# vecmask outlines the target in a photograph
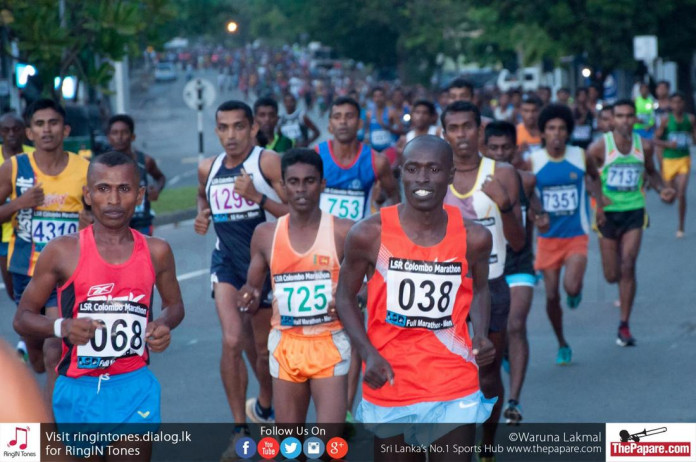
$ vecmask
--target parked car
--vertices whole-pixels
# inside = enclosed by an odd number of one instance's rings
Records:
[[[156,65],[154,73],[155,81],[162,81],[160,82],[169,81],[177,81],[177,72],[175,64],[171,62],[161,62]]]

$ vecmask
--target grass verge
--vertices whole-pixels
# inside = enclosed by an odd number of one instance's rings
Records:
[[[194,208],[196,207],[197,186],[188,186],[190,187],[167,188],[161,193],[157,201],[151,203],[152,209],[159,215]]]

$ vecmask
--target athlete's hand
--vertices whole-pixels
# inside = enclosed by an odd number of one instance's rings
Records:
[[[595,212],[595,218],[597,226],[599,227],[603,226],[606,222],[606,216],[602,206],[597,205]]]
[[[235,179],[234,187],[234,191],[245,199],[251,201],[258,203],[259,201],[259,195],[253,183],[251,176],[242,168],[241,171],[241,175]]]
[[[158,199],[160,192],[160,188],[155,185],[149,185],[147,191],[147,196],[150,201],[155,201]]]
[[[612,204],[612,202],[606,195],[602,195],[602,203],[603,207],[605,207]]]
[[[674,200],[676,196],[676,191],[674,188],[670,187],[665,187],[660,192],[660,196],[661,200],[667,203],[672,203]]]
[[[20,196],[16,199],[18,207],[21,209],[27,209],[36,207],[42,205],[44,202],[44,192],[42,187],[42,183],[39,183],[34,186],[28,189]]]
[[[211,221],[211,211],[209,208],[205,208],[198,213],[194,222],[194,228],[195,232],[202,235],[206,234]]]
[[[481,190],[497,204],[498,208],[504,210],[509,209],[511,205],[509,195],[505,186],[497,179],[490,175],[488,175],[482,185]]]
[[[100,322],[88,317],[76,318],[64,319],[61,325],[61,335],[67,339],[72,345],[83,345],[89,342],[95,335],[95,330],[103,327]]]
[[[259,307],[260,299],[260,292],[246,283],[237,293],[236,302],[238,310],[244,313],[255,314]]]
[[[154,352],[162,352],[169,346],[171,339],[171,335],[169,327],[156,321],[148,323],[145,334],[148,347]]]
[[[542,212],[536,215],[535,219],[535,223],[537,227],[539,232],[543,234],[549,230],[550,226],[550,221],[549,214],[543,210]]]
[[[472,352],[474,355],[478,366],[485,366],[490,364],[494,362],[495,356],[495,348],[492,342],[486,337],[475,337],[472,341]]]
[[[328,308],[328,314],[331,318],[333,320],[337,320],[339,319],[336,307],[335,300],[333,300],[329,303]]]
[[[392,386],[394,382],[394,373],[390,365],[374,348],[365,359],[365,363],[364,382],[373,389],[380,389],[388,380]]]

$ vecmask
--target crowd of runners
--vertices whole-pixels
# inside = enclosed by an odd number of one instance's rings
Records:
[[[526,324],[536,283],[544,282],[548,318],[558,341],[555,364],[571,364],[572,350],[563,328],[563,305],[575,310],[581,305],[590,231],[597,231],[605,281],[618,284],[619,317],[615,342],[622,347],[637,345],[629,326],[636,289],[636,268],[643,231],[649,222],[644,199],[651,188],[667,203],[679,200],[677,237],[683,237],[691,145],[696,139],[696,120],[684,111],[684,97],[662,83],[656,104],[642,87],[639,98],[602,103],[596,88],[579,89],[572,104],[562,90],[552,102],[549,88],[530,93],[510,92],[488,107],[468,82],[458,79],[435,96],[377,84],[365,95],[350,89],[327,105],[329,140],[313,145],[321,133],[292,92],[260,96],[252,105],[232,99],[215,109],[215,129],[223,152],[199,164],[195,232],[203,236],[212,227],[217,239],[211,258],[211,295],[223,330],[220,374],[236,430],[222,460],[236,459],[235,441],[249,435],[247,420],[257,423],[297,423],[306,421],[310,399],[315,403],[317,422],[422,423],[464,423],[455,433],[429,435],[473,443],[475,423],[483,424],[483,445],[492,445],[501,415],[509,425],[522,421],[521,394],[529,357]],[[185,314],[172,251],[165,241],[153,236],[151,204],[167,183],[154,158],[134,149],[136,123],[125,113],[110,118],[107,132],[112,150],[88,161],[62,149],[68,130],[63,107],[48,99],[30,104],[22,118],[12,113],[0,117],[3,163],[0,169],[0,219],[3,223],[3,276],[8,293],[18,305],[13,327],[22,338],[17,349],[36,373],[46,372],[45,399],[55,422],[157,423],[160,419],[160,386],[147,367],[151,353],[164,351]],[[394,434],[382,429],[379,438],[417,444],[427,443],[417,431]],[[260,385],[258,396],[247,397],[248,378],[245,354]],[[152,307],[154,286],[161,296],[162,310]],[[494,453],[483,451],[480,461],[494,460]],[[506,397],[502,368],[510,373]],[[362,401],[353,402],[362,379]]]

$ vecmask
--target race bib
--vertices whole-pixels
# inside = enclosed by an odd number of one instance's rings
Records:
[[[637,114],[637,118],[640,124],[647,125],[649,125],[652,117],[652,114],[648,113],[640,113],[642,114]]]
[[[209,200],[213,217],[213,221],[217,222],[232,221],[254,218],[261,214],[261,209],[257,203],[246,199],[234,191],[234,185],[235,181],[238,176],[229,177],[215,178],[211,183],[209,194]]]
[[[559,186],[545,187],[542,192],[543,198],[543,206],[545,211],[552,215],[571,215],[575,212],[579,205],[578,188],[574,185],[561,185]]]
[[[92,367],[108,367],[114,361],[106,361],[128,356],[141,355],[145,352],[145,332],[147,325],[148,308],[144,305],[129,301],[102,300],[98,301],[87,301],[79,303],[77,318],[88,317],[97,321],[102,327],[97,329],[93,338],[86,344],[77,346],[77,357],[97,358],[99,362],[79,360],[78,364],[97,364]]]
[[[608,189],[618,191],[637,191],[641,177],[642,179],[643,168],[643,164],[614,164],[609,166],[606,184]]]
[[[676,150],[688,151],[690,147],[691,134],[687,132],[673,132],[668,134],[668,141],[677,143]]]
[[[422,328],[430,330],[437,330],[453,327],[452,315],[455,304],[455,299],[461,283],[462,273],[462,264],[458,262],[432,262],[395,258],[390,258],[387,274],[387,303],[386,322],[402,328]]]
[[[370,132],[370,141],[373,146],[385,146],[389,145],[393,142],[393,138],[391,132],[382,129],[378,129]]]
[[[283,125],[281,128],[281,133],[288,138],[292,140],[296,140],[302,137],[302,133],[300,125],[297,123],[293,123],[291,124]]]
[[[347,190],[332,188],[326,188],[320,197],[320,206],[321,210],[339,218],[347,218],[353,220],[358,220],[364,217],[365,192],[361,190]]]
[[[572,138],[579,141],[584,141],[592,139],[592,125],[581,125],[575,127],[572,134]]]
[[[328,307],[332,300],[332,286],[331,273],[327,271],[309,271],[307,272],[285,273],[274,275],[274,289],[273,294],[277,304],[282,326],[309,326],[334,321],[328,314]]]
[[[41,251],[49,241],[61,236],[78,232],[79,213],[75,212],[62,212],[35,210],[31,222],[31,228],[32,238],[37,250]]]

